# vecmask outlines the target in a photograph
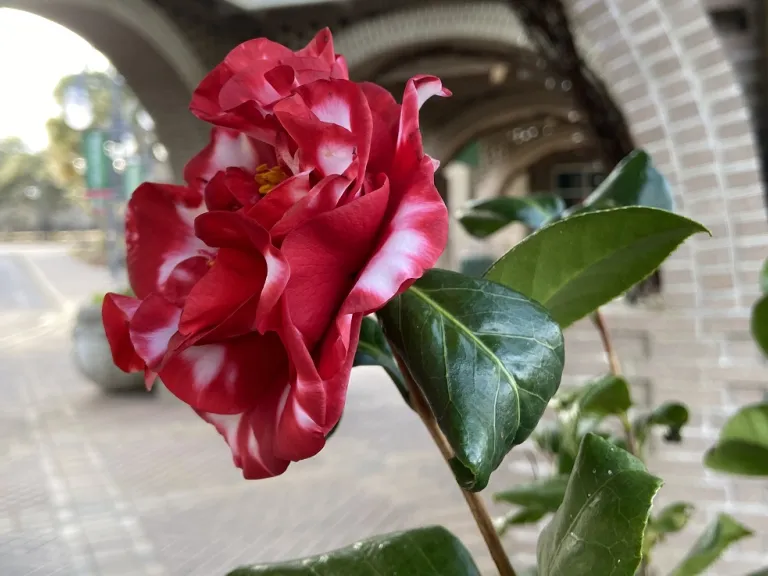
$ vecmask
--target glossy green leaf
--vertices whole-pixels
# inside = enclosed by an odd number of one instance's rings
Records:
[[[768,355],[768,295],[764,295],[754,304],[751,313],[750,325],[753,338],[760,348],[764,355]]]
[[[720,514],[717,519],[708,526],[703,534],[698,538],[693,547],[670,576],[694,576],[702,573],[717,560],[727,547],[741,539],[751,535],[752,531],[742,525],[729,515],[725,514]]]
[[[587,434],[582,442],[563,502],[550,524],[541,533],[537,548],[538,568],[541,576],[572,576],[578,574],[610,574],[614,576],[633,576],[640,562],[643,537],[653,498],[661,485],[661,481],[648,473],[640,460],[593,434]]]
[[[359,342],[354,361],[354,366],[381,366],[392,380],[408,405],[410,406],[409,394],[401,373],[395,361],[389,346],[377,321],[370,317],[365,317],[362,322]]]
[[[523,508],[511,512],[500,518],[495,521],[495,524],[498,534],[503,535],[513,526],[530,524],[535,523],[551,512],[545,509],[533,508]]]
[[[543,304],[564,328],[622,294],[654,271],[683,241],[694,233],[707,231],[702,225],[675,214],[657,209],[641,207],[627,207],[582,214],[549,225],[532,234],[514,247],[495,263],[486,274],[486,278],[503,284]]]
[[[466,207],[459,215],[459,221],[468,233],[478,238],[485,238],[513,222],[520,222],[532,229],[538,229],[555,216],[561,213],[565,208],[565,203],[559,195],[541,194],[522,197],[501,196],[490,199],[482,199],[471,202]]]
[[[706,453],[704,460],[705,466],[720,471],[735,474],[757,476],[768,476],[768,402],[745,406],[728,420],[721,431],[717,444]]]
[[[568,476],[561,475],[542,478],[529,483],[519,484],[510,489],[493,494],[494,501],[512,504],[554,512],[560,505],[564,496],[568,480]]]
[[[605,180],[578,206],[571,210],[572,214],[623,206],[643,206],[670,211],[674,211],[674,205],[672,193],[666,180],[655,168],[649,155],[644,150],[635,150],[618,164]]]
[[[681,442],[681,431],[683,427],[689,421],[689,411],[686,405],[678,402],[667,402],[659,406],[650,412],[641,414],[634,419],[633,424],[633,429],[635,436],[639,443],[644,443],[651,429],[655,426],[662,426],[666,428],[664,439],[669,442]]]
[[[380,576],[384,575],[443,576],[481,576],[479,571],[469,553],[457,538],[442,527],[427,527],[404,532],[374,537],[357,543],[349,547],[324,554],[290,562],[239,568],[231,572],[227,576]]]
[[[455,454],[451,464],[460,486],[470,490],[480,490],[485,487],[491,474],[513,446],[521,443],[531,434],[560,383],[563,368],[564,354],[562,332],[543,307],[506,287],[481,279],[474,279],[452,272],[434,269],[428,272],[408,290],[390,302],[379,314],[386,335],[421,390]]]

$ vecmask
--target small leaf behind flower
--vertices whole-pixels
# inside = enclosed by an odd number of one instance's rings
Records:
[[[489,236],[513,222],[520,222],[534,230],[542,226],[565,209],[565,203],[559,195],[549,194],[541,194],[522,197],[503,196],[490,199],[482,199],[469,203],[460,213],[458,217],[460,222],[467,232],[473,236],[482,239]]]
[[[721,431],[718,443],[706,453],[704,460],[705,465],[716,470],[734,474],[754,476],[768,476],[768,401],[744,407],[731,417],[726,423]]]
[[[487,485],[489,477],[512,447],[523,442],[535,428],[550,399],[559,386],[564,361],[563,338],[560,329],[540,305],[499,284],[443,270],[431,270],[408,290],[396,298],[378,313],[386,335],[420,389],[455,454],[451,464],[460,486],[477,492]]]
[[[633,422],[633,431],[637,439],[641,444],[644,443],[651,429],[655,426],[662,426],[666,428],[664,439],[668,442],[679,442],[682,440],[681,433],[682,428],[689,421],[689,410],[685,404],[678,402],[667,402],[662,404],[650,412],[642,414],[636,417]]]
[[[600,306],[619,296],[649,275],[688,237],[698,232],[708,232],[702,225],[678,215],[658,209],[641,207],[626,207],[581,214],[556,222],[537,231],[511,249],[490,268],[484,277],[505,285],[544,305],[563,328],[593,312]]]
[[[702,573],[719,558],[719,557],[729,546],[745,537],[752,535],[752,531],[742,525],[728,514],[720,514],[715,521],[709,525],[677,568],[669,576],[694,576]]]
[[[351,546],[328,553],[290,562],[243,567],[230,572],[227,576],[376,576],[389,575],[452,576],[481,576],[479,571],[469,553],[458,539],[442,527],[427,527],[409,531],[379,536],[359,542]]]
[[[537,550],[539,574],[543,576],[573,576],[579,574],[610,574],[614,576],[633,576],[640,562],[643,538],[653,498],[661,485],[661,481],[648,473],[640,460],[596,435],[587,433],[581,444],[562,504],[552,520],[540,535]]]

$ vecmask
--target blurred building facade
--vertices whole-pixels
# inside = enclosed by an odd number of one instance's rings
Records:
[[[764,487],[719,477],[703,470],[700,459],[729,413],[738,405],[761,399],[768,391],[768,371],[749,335],[749,310],[758,295],[758,271],[768,252],[768,229],[761,161],[766,155],[768,105],[766,101],[766,10],[762,0],[564,0],[570,10],[577,38],[591,68],[605,81],[625,116],[637,145],[647,149],[674,189],[678,210],[710,227],[713,238],[696,237],[679,249],[663,268],[661,292],[634,305],[619,300],[607,307],[607,318],[638,399],[654,404],[677,399],[690,403],[693,418],[682,447],[655,446],[650,465],[667,479],[660,501],[689,500],[699,503],[696,520],[703,523],[725,507],[761,535],[739,544],[718,569],[729,575],[758,567],[768,546],[768,492]],[[423,110],[422,123],[427,150],[443,163],[440,183],[453,210],[472,197],[557,190],[572,199],[585,195],[604,175],[580,112],[573,104],[568,79],[558,78],[531,48],[525,30],[505,2],[494,0],[465,1],[353,0],[334,2],[230,0],[15,0],[9,5],[36,13],[63,24],[86,38],[116,65],[156,121],[158,134],[169,150],[172,165],[179,175],[184,161],[207,141],[207,129],[186,112],[190,92],[209,69],[240,41],[264,35],[297,48],[307,42],[319,27],[332,27],[338,52],[345,53],[354,79],[372,79],[400,93],[407,78],[420,72],[440,75],[455,97],[431,103]],[[567,383],[583,381],[607,370],[598,338],[589,324],[579,324],[567,332]],[[484,245],[470,240],[456,228],[443,264],[459,268],[469,257],[500,255],[521,233],[513,228]],[[524,531],[512,532],[507,540],[512,551],[532,551],[533,538]],[[659,556],[677,557],[688,546],[684,536]],[[528,460],[513,452],[507,464],[529,474]]]

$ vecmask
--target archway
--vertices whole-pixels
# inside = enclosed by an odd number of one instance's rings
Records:
[[[177,178],[181,177],[185,162],[206,143],[208,134],[205,125],[194,118],[187,110],[191,93],[207,71],[194,51],[174,24],[154,6],[144,0],[125,2],[121,0],[11,0],[3,5],[36,14],[58,23],[77,33],[106,55],[120,72],[155,120],[158,134],[169,150],[169,160]]]

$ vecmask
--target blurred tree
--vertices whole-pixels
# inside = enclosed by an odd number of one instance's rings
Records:
[[[0,142],[0,205],[25,205],[32,208],[37,215],[39,229],[46,238],[52,229],[52,214],[67,201],[66,191],[55,182],[50,173],[50,165],[44,152],[35,154],[27,151],[19,139],[11,138]]]
[[[71,128],[66,124],[63,115],[48,120],[47,127],[50,142],[47,152],[51,175],[59,185],[73,191],[82,191],[84,187],[83,175],[75,168],[75,161],[82,156],[82,133]],[[54,97],[59,104],[63,105],[65,92],[69,86],[77,82],[85,82],[93,108],[93,123],[91,127],[106,130],[110,128],[112,113],[113,78],[105,72],[86,72],[81,75],[71,75],[61,78],[54,91]],[[135,135],[141,153],[155,141],[152,125],[144,119],[150,118],[128,86],[122,86],[121,113],[125,121],[127,130]]]

